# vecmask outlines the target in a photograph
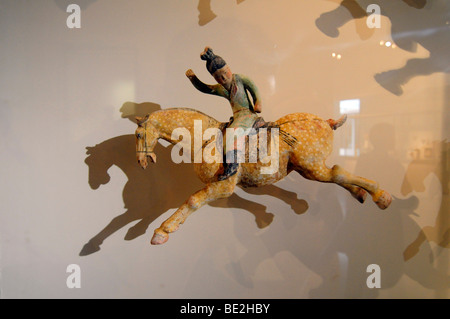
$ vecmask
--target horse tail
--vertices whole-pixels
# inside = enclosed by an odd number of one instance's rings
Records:
[[[329,119],[326,121],[330,126],[333,130],[335,130],[341,126],[345,123],[347,119],[347,115],[345,114],[342,116],[337,120]]]

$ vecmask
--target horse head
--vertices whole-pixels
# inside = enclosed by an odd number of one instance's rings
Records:
[[[101,145],[97,145],[94,147],[86,147],[86,154],[88,155],[85,160],[85,162],[88,166],[89,170],[88,177],[88,183],[92,189],[98,189],[102,185],[106,184],[110,181],[110,177],[108,173],[108,169],[114,164],[109,160],[111,158],[105,149]]]
[[[149,115],[143,117],[136,117],[136,122],[138,126],[135,133],[136,139],[136,152],[137,160],[139,164],[143,169],[147,168],[149,162],[148,159],[152,162],[156,162],[156,155],[153,150],[158,140],[159,136],[158,130],[153,126],[149,120]]]

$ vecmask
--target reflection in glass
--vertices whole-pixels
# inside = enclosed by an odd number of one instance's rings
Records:
[[[356,118],[348,118],[346,123],[347,129],[348,134],[344,138],[342,145],[345,147],[339,147],[339,156],[347,156],[354,157],[360,155],[360,150],[356,146],[356,136],[357,132],[356,125]],[[340,114],[360,114],[360,99],[351,99],[349,100],[341,100],[339,104],[339,108]]]

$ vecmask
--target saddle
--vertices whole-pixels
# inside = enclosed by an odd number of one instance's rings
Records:
[[[273,128],[278,126],[273,122],[267,122],[262,118],[264,117],[258,117],[255,121],[252,126],[253,129],[255,129],[250,132],[250,135],[257,133],[258,133],[259,129],[264,128]],[[234,120],[234,116],[231,116],[228,122],[225,122],[220,125],[219,129],[223,132],[232,124]]]
[[[252,128],[246,137],[245,146],[245,161],[248,162],[249,154],[249,137],[259,134],[259,129],[264,129],[279,128],[279,125],[274,122],[267,122],[261,117],[257,117],[252,126]],[[230,116],[230,120],[221,124],[219,130],[224,134],[226,130],[233,122],[234,118]],[[253,152],[259,152],[259,147],[267,147],[270,143],[271,135],[268,133],[266,143],[269,143],[265,146],[261,146],[258,141],[257,150],[253,150]],[[207,141],[204,145],[205,146],[212,141],[212,139]],[[225,162],[225,152],[224,155],[223,153]]]

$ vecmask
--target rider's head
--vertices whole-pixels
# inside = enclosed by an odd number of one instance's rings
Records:
[[[206,67],[210,74],[215,78],[217,82],[223,86],[228,90],[231,88],[232,77],[232,73],[229,67],[223,59],[222,57],[215,55],[210,47],[206,47],[201,55],[201,59],[206,61]]]

